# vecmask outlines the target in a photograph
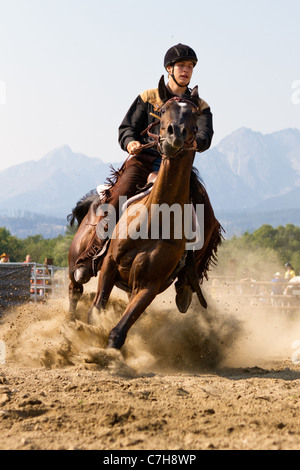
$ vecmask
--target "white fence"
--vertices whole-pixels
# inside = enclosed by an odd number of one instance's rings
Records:
[[[31,271],[30,290],[30,298],[35,302],[49,298],[59,294],[60,291],[65,288],[67,276],[67,269],[54,266],[46,266],[41,264],[35,263],[28,263],[33,266]]]
[[[278,284],[271,281],[258,281],[254,280],[238,281],[220,276],[211,278],[208,285],[211,295],[215,298],[223,298],[227,296],[239,301],[239,303],[247,305],[252,308],[260,308],[264,310],[279,310],[284,313],[300,315],[300,283],[293,283],[282,282]]]

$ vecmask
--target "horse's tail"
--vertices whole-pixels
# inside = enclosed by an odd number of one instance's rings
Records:
[[[68,222],[69,222],[72,228],[76,220],[79,226],[86,215],[91,205],[99,196],[99,195],[96,190],[92,190],[78,201],[76,205],[72,210],[71,215],[70,213],[67,217]]]

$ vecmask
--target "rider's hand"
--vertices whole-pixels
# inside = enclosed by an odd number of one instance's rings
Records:
[[[138,141],[134,141],[130,142],[127,146],[127,150],[130,155],[134,154],[137,149],[141,147],[141,143]]]

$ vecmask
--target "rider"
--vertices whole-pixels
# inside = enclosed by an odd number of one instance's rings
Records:
[[[162,104],[158,93],[158,89],[152,89],[146,91],[137,97],[129,109],[119,129],[119,142],[122,149],[132,155],[147,141],[139,134],[150,124],[156,120],[155,113],[157,108]],[[189,96],[191,91],[188,87],[191,80],[194,68],[198,61],[196,54],[190,47],[182,44],[178,44],[167,51],[164,61],[164,65],[169,77],[167,87],[173,95],[181,96],[184,95]],[[201,109],[202,113],[198,123],[197,146],[196,151],[201,152],[206,150],[210,147],[213,135],[212,115],[208,104],[201,100]],[[156,149],[151,148],[142,152],[149,155],[153,155],[157,158],[161,158]],[[154,167],[159,167],[159,162],[155,162]]]
[[[105,204],[111,204],[117,211],[120,195],[129,198],[136,194],[138,186],[142,187],[146,185],[149,175],[158,171],[161,161],[161,157],[155,147],[144,148],[145,144],[150,143],[146,136],[141,136],[142,131],[157,120],[159,109],[162,104],[158,88],[145,91],[136,98],[126,114],[119,128],[119,143],[122,149],[130,155],[120,169],[115,172],[115,180],[110,179],[111,187],[105,194]],[[164,66],[168,74],[168,82],[166,87],[170,96],[191,96],[191,90],[188,86],[191,80],[194,68],[198,61],[196,54],[190,46],[178,44],[169,49],[165,55]],[[215,228],[211,243],[209,247],[207,259],[214,258],[214,254],[221,240],[221,228],[214,215],[208,196],[203,186],[194,174],[191,181],[191,191],[194,191],[193,198],[195,202],[204,204],[206,214],[211,214],[215,221]],[[201,114],[198,119],[197,125],[198,129],[195,145],[196,152],[203,152],[210,147],[213,135],[212,115],[209,105],[201,99],[200,104]],[[99,240],[95,232],[84,253],[78,259],[75,265],[79,266],[84,260],[90,259],[102,250],[106,240]],[[177,285],[177,304],[182,311],[186,310],[191,301],[192,293],[191,288],[184,283]],[[203,274],[207,270],[209,261],[198,270]],[[159,133],[159,125],[153,132]]]

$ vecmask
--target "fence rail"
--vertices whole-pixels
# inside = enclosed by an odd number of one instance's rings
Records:
[[[280,310],[283,312],[291,313],[295,312],[300,314],[300,282],[290,283],[284,281],[280,282],[248,280],[241,280],[237,281],[232,278],[220,277],[212,277],[208,284],[210,292],[214,298],[227,294],[242,302],[246,302],[250,307],[259,307],[265,310]]]

